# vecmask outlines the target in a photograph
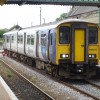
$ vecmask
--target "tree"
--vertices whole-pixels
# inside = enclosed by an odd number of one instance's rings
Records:
[[[8,29],[0,29],[0,38],[3,38],[3,34],[8,31],[6,30]]]
[[[59,21],[67,18],[67,13],[62,13],[59,18],[56,18],[56,21]]]

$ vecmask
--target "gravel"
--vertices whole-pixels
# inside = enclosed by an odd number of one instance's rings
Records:
[[[0,69],[0,74],[6,82],[11,89],[15,94],[17,96],[18,100],[51,100],[51,99],[47,97],[42,93],[34,87],[25,81],[23,80],[9,69],[9,67],[8,69],[6,65],[4,65],[1,61],[0,63],[0,67],[1,71]]]
[[[100,96],[100,89],[97,88],[83,81],[73,81],[68,83],[70,83],[70,84],[79,89],[85,91],[85,92],[90,94],[98,98],[99,100]]]
[[[99,86],[100,86],[100,79],[95,79],[97,80],[90,79],[92,80],[88,80],[91,82]]]
[[[1,55],[1,59],[5,60],[6,62],[12,66],[17,70],[27,77],[29,79],[35,84],[45,91],[54,98],[56,99],[54,100],[93,100],[92,98],[88,97],[87,96],[80,93],[68,87],[53,80],[44,76],[39,73],[38,73],[35,71],[31,69],[30,69],[24,65],[23,65],[12,59],[7,57],[2,57]]]

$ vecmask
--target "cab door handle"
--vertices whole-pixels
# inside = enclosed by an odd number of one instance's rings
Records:
[[[84,47],[84,45],[81,45],[81,47]]]

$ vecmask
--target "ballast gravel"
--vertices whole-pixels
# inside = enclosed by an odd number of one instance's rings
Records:
[[[5,60],[8,64],[15,68],[15,69],[21,73],[30,80],[36,85],[43,90],[53,97],[55,100],[93,100],[92,98],[88,97],[87,96],[80,93],[68,87],[53,80],[49,78],[48,78],[41,74],[27,67],[25,66],[27,65],[24,65],[8,57],[2,57],[1,53],[0,55],[0,59],[1,59]]]

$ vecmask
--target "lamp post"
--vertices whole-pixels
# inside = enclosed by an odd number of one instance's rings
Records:
[[[40,26],[41,24],[41,6],[40,8]]]
[[[33,23],[35,22],[31,22],[31,26],[33,26]]]
[[[45,18],[41,18],[43,19],[43,23],[45,24]]]

